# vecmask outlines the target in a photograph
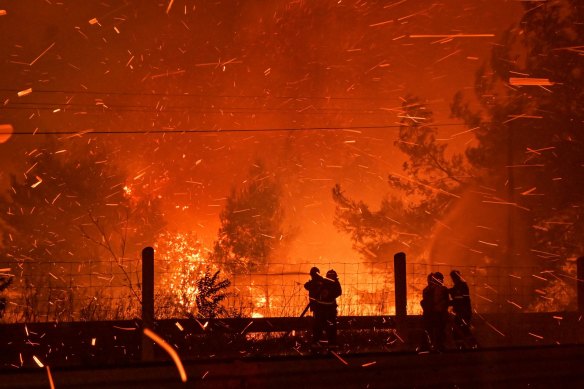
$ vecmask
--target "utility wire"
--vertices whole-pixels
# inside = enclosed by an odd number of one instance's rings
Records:
[[[58,89],[50,90],[52,89],[33,89],[34,94],[42,93],[75,94],[100,95],[140,96],[147,97],[179,97],[192,98],[196,97],[211,98],[235,98],[256,99],[260,98],[265,99],[304,99],[308,100],[312,99],[327,100],[385,100],[394,99],[396,96],[383,96],[375,97],[371,96],[359,97],[321,96],[264,95],[216,95],[205,93],[173,93],[151,92],[135,92],[113,91],[76,90]],[[10,88],[0,88],[0,92],[17,93],[21,90]]]
[[[125,105],[107,104],[103,105],[99,104],[65,103],[15,103],[8,106],[0,107],[0,109],[28,111],[32,110],[53,111],[59,109],[65,113],[86,112],[86,111],[98,113],[117,112],[151,112],[155,113],[176,112],[220,113],[238,113],[243,114],[266,113],[274,113],[317,114],[327,114],[342,113],[361,114],[365,115],[370,114],[387,113],[387,111],[380,108],[365,109],[337,108],[322,108],[312,107],[294,108],[240,107],[230,107],[226,108],[218,107],[206,107],[200,108],[189,106],[162,106],[158,108],[152,105]]]
[[[367,130],[384,129],[396,129],[402,127],[402,125],[397,124],[395,125],[359,126],[312,127],[298,128],[267,128],[233,129],[165,129],[145,130],[141,129],[137,130],[120,130],[116,131],[108,130],[93,130],[71,131],[44,131],[22,132],[15,132],[11,133],[5,132],[0,132],[0,134],[23,135],[74,135],[97,134],[123,135],[132,134],[141,134],[145,135],[152,134],[176,134],[209,133],[221,134],[222,133],[242,133],[265,132],[292,132],[315,131],[327,131],[335,132]],[[466,126],[466,123],[454,123],[450,124],[433,124],[429,127],[454,126]]]

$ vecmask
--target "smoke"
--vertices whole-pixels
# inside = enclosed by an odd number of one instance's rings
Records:
[[[460,11],[458,4],[437,5],[430,1],[406,2],[389,6],[350,1],[334,2],[275,1],[265,4],[249,1],[176,5],[166,14],[166,4],[128,0],[120,7],[107,3],[43,4],[36,7],[17,3],[3,19],[3,36],[7,50],[1,54],[0,72],[10,76],[1,92],[5,109],[2,119],[20,133],[91,131],[80,138],[89,143],[101,137],[115,153],[107,162],[123,167],[137,196],[155,197],[161,202],[169,230],[192,231],[208,246],[212,245],[219,227],[218,215],[231,188],[241,185],[252,162],[260,157],[283,184],[286,222],[299,232],[285,256],[289,261],[319,259],[357,260],[348,237],[333,228],[334,205],[329,191],[336,182],[360,200],[376,205],[388,191],[387,173],[400,170],[401,158],[394,148],[396,114],[402,94],[419,94],[435,102],[436,121],[448,121],[448,102],[455,91],[471,86],[477,65],[491,50],[491,40],[428,42],[408,38],[408,34],[478,30],[499,32],[517,17],[519,8],[507,9],[486,3]],[[12,135],[1,147],[11,147],[0,159],[19,176],[30,167],[19,162],[48,135]],[[30,87],[33,93],[19,98],[14,91]],[[62,148],[68,148],[68,135],[56,137]],[[460,127],[445,127],[446,133],[460,132]],[[452,143],[464,144],[462,137]],[[204,130],[194,134],[184,130]],[[108,134],[90,135],[103,130]],[[23,23],[23,16],[33,23]]]

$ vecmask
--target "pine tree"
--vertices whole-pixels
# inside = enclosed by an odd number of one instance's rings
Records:
[[[0,219],[2,223],[2,254],[9,259],[41,262],[54,261],[78,261],[90,259],[114,257],[119,259],[124,257],[127,249],[141,249],[145,242],[151,244],[156,233],[164,224],[156,199],[145,198],[136,200],[127,194],[125,187],[127,179],[125,174],[108,155],[103,145],[91,145],[77,150],[71,142],[69,150],[59,150],[56,144],[48,144],[28,154],[28,169],[22,180],[15,176],[11,175],[11,186],[6,196],[0,199]]]
[[[63,301],[77,304],[83,297],[78,292],[86,290],[73,288],[84,285],[74,284],[72,289],[48,289],[49,284],[56,278],[65,279],[76,279],[76,274],[69,273],[78,267],[69,264],[92,263],[88,271],[95,272],[110,271],[112,264],[124,274],[124,283],[137,301],[141,301],[136,280],[126,273],[125,259],[154,240],[154,235],[165,225],[156,199],[130,197],[126,190],[127,177],[101,143],[92,142],[88,144],[69,141],[66,150],[57,143],[47,143],[28,154],[28,167],[23,178],[11,175],[11,186],[6,195],[0,198],[0,224],[3,243],[0,247],[0,256],[7,260],[10,267],[23,266],[14,283],[21,303],[26,309],[23,319],[38,320],[40,314],[54,314]],[[69,314],[79,307],[68,306]],[[73,298],[71,292],[77,293]]]
[[[584,121],[584,18],[584,4],[578,0],[559,0],[540,3],[525,2],[526,11],[520,22],[507,31],[500,43],[493,48],[490,61],[481,68],[477,75],[475,93],[479,106],[461,93],[456,96],[452,106],[453,115],[462,119],[475,131],[477,143],[466,152],[470,162],[477,168],[484,184],[504,194],[507,202],[517,205],[526,211],[511,217],[520,218],[530,231],[526,235],[532,237],[530,247],[551,266],[555,263],[561,267],[561,260],[580,255],[584,247],[581,237],[584,232],[584,220],[581,210],[584,203],[581,193],[584,182],[584,133],[581,128]],[[519,85],[531,81],[532,85]]]
[[[403,174],[391,174],[388,180],[392,190],[381,203],[378,211],[372,211],[369,206],[361,201],[355,201],[346,196],[338,184],[333,189],[333,199],[337,204],[334,223],[338,229],[351,235],[354,248],[367,259],[374,261],[385,261],[389,254],[405,250],[415,256],[421,255],[434,225],[445,214],[464,188],[469,175],[465,172],[464,158],[459,155],[448,156],[446,144],[439,144],[436,140],[437,129],[433,124],[433,115],[428,106],[416,97],[409,97],[403,100],[399,133],[396,145],[407,157],[402,168]],[[408,197],[399,196],[400,192]]]
[[[248,273],[263,269],[281,244],[284,234],[282,225],[284,215],[281,200],[280,186],[274,176],[266,171],[262,163],[258,162],[252,166],[249,177],[241,189],[233,188],[220,215],[221,224],[211,257],[212,262],[233,273]]]

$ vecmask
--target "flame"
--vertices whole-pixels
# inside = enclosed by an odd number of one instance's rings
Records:
[[[161,286],[164,290],[168,290],[173,297],[176,303],[189,312],[196,311],[196,298],[199,293],[195,281],[201,277],[207,269],[213,269],[215,268],[204,255],[206,251],[204,247],[198,240],[194,233],[181,233],[183,232],[171,233],[167,232],[160,235],[155,248],[163,259],[163,268],[161,280]]]

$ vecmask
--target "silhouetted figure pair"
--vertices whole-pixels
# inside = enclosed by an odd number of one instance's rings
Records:
[[[446,330],[449,318],[448,307],[452,305],[453,311],[453,320],[452,333],[457,349],[472,348],[476,348],[477,344],[476,340],[472,334],[470,328],[472,316],[472,311],[469,290],[468,286],[458,270],[452,270],[450,274],[453,282],[453,288],[447,289],[444,285],[444,277],[441,272],[430,273],[427,278],[428,284],[423,291],[423,297],[421,304],[423,311],[423,316],[424,328],[427,334],[430,351],[440,352],[444,351],[445,347]]]
[[[304,287],[309,293],[309,307],[313,314],[313,343],[319,346],[322,339],[323,332],[326,332],[328,344],[333,346],[336,345],[337,323],[337,309],[336,298],[342,294],[341,286],[336,272],[332,269],[327,272],[325,277],[321,276],[318,268],[314,267],[310,270],[311,279],[305,283]]]
[[[476,348],[477,346],[476,340],[472,334],[470,329],[470,325],[472,317],[472,311],[469,290],[467,283],[464,280],[458,270],[454,270],[450,273],[453,283],[453,287],[448,290],[451,298],[450,304],[453,308],[454,322],[452,329],[453,338],[458,349],[471,348]]]
[[[421,304],[423,311],[423,318],[424,326],[429,342],[430,351],[441,352],[445,351],[445,344],[446,328],[448,320],[449,293],[447,288],[443,285],[444,276],[439,272],[429,274],[427,279],[428,284],[423,291],[423,297]]]

